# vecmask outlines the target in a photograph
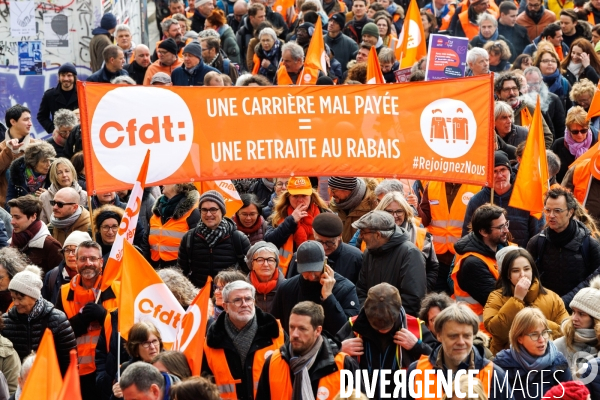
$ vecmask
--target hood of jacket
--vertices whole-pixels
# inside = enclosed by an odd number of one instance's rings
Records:
[[[48,229],[46,224],[42,222],[42,225],[40,229],[37,233],[29,242],[27,246],[30,248],[37,248],[42,249],[44,245],[45,241],[45,237],[50,236],[50,233]]]
[[[456,253],[460,255],[464,254],[468,252],[473,252],[481,254],[484,256],[489,257],[495,259],[495,251],[488,246],[471,231],[469,234],[459,239],[455,246]]]
[[[396,248],[401,245],[405,242],[410,241],[410,236],[408,232],[403,228],[396,226],[395,231],[388,241],[380,247],[372,250],[368,249],[370,254],[376,256],[381,255],[394,250]]]
[[[225,318],[227,318],[227,313],[223,311],[209,329],[206,336],[206,342],[209,347],[214,348],[224,348],[228,342],[232,343],[225,329]],[[279,326],[276,319],[269,314],[264,312],[259,308],[255,306],[255,313],[257,324],[257,330],[254,338],[269,338],[274,339],[279,336]]]
[[[173,218],[176,220],[179,219],[189,211],[197,206],[199,199],[200,195],[198,191],[194,190],[188,192],[184,198],[178,203],[173,214]],[[157,216],[161,216],[158,206],[160,198],[160,196],[155,202],[152,208],[152,213]]]

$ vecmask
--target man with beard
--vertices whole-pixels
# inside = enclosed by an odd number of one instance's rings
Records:
[[[565,109],[559,96],[549,91],[547,85],[544,84],[542,74],[538,67],[532,66],[524,69],[524,74],[527,81],[528,89],[527,95],[531,102],[535,102],[539,94],[541,109],[548,125],[552,125],[554,129],[553,131],[555,140],[564,136],[565,126]]]
[[[231,78],[233,85],[235,85],[239,76],[238,68],[232,64],[230,60],[224,58],[223,54],[220,50],[220,40],[215,37],[209,37],[204,39],[200,39],[202,50],[202,59],[205,65],[214,68],[223,74],[227,75]]]
[[[268,355],[282,346],[286,340],[286,336],[279,322],[271,315],[255,307],[255,287],[244,281],[235,281],[226,285],[222,291],[224,310],[208,330],[204,344],[204,356],[202,364],[202,374],[214,375],[215,383],[222,394],[226,394],[232,398],[243,400],[254,400],[256,393],[256,389],[263,366]]]
[[[144,85],[150,85],[153,76],[158,72],[166,73],[170,77],[173,70],[182,65],[182,60],[177,55],[177,45],[173,39],[169,38],[160,43],[157,50],[159,59],[148,67],[143,82]]]
[[[325,316],[323,307],[310,301],[303,301],[294,306],[289,317],[289,326],[290,338],[281,348],[276,350],[265,362],[258,385],[256,399],[334,399],[340,391],[341,375],[341,370],[345,370],[354,376],[358,366],[355,360],[346,354],[339,351],[336,342],[328,338],[324,333]]]
[[[145,74],[151,62],[149,49],[146,45],[140,44],[135,47],[133,54],[134,58],[133,62],[130,63],[124,68],[128,73],[131,78],[135,80],[138,85],[142,85],[144,80]]]
[[[546,26],[556,21],[556,14],[546,9],[543,4],[543,0],[526,0],[526,10],[517,16],[516,22],[517,24],[526,28],[528,33],[529,39],[533,40],[539,36]]]
[[[327,318],[322,328],[333,335],[347,322],[348,318],[357,315],[359,311],[359,303],[354,284],[336,272],[328,265],[323,246],[319,242],[310,240],[303,243],[298,247],[296,255],[296,266],[299,274],[283,282],[278,289],[273,302],[272,315],[280,321],[285,330],[289,326],[291,309],[299,302],[309,300],[322,306]]]
[[[49,89],[45,92],[42,98],[37,115],[37,119],[47,133],[53,133],[55,129],[53,121],[55,113],[60,109],[67,109],[72,111],[79,108],[76,86],[77,75],[77,71],[74,65],[70,63],[66,63],[61,65],[58,71],[58,79],[59,83],[56,87]]]
[[[521,85],[520,80],[514,73],[507,73],[496,76],[494,83],[494,91],[498,99],[506,102],[513,108],[514,114],[514,121],[516,125],[525,126],[528,124],[523,123],[524,109],[527,108],[532,117],[536,107],[521,97]],[[550,148],[553,142],[553,134],[545,119],[543,121],[544,138],[546,148]]]
[[[165,31],[165,38],[168,39],[170,38],[174,40],[177,46],[177,54],[180,59],[183,55],[183,49],[192,39],[183,40],[183,36],[181,32],[181,27],[179,23],[176,19],[170,18],[165,20],[161,23],[164,33]],[[158,50],[162,41],[159,41],[153,54],[151,60],[154,62],[158,60]]]
[[[84,241],[78,245],[75,254],[77,258],[77,275],[68,283],[61,287],[56,307],[59,310],[64,311],[73,329],[77,342],[77,348],[79,368],[80,384],[83,400],[99,399],[96,382],[95,348],[107,313],[118,307],[117,300],[120,290],[120,282],[114,281],[109,288],[100,293],[98,303],[96,300],[102,278],[102,271],[103,263],[101,246],[93,241]]]
[[[51,202],[52,206],[52,215],[50,221],[53,228],[52,235],[62,246],[67,238],[73,231],[78,231],[87,232],[90,226],[90,214],[88,210],[79,205],[80,196],[74,188],[70,187],[66,187],[57,191],[54,198]]]
[[[509,160],[506,154],[501,151],[496,151],[494,162],[494,191],[493,204],[503,207],[506,211],[507,220],[510,220],[510,226],[506,225],[507,230],[509,230],[515,243],[522,247],[526,245],[530,238],[537,234],[542,228],[544,223],[544,219],[538,219],[532,216],[526,211],[512,207],[508,205],[512,191],[512,172]],[[491,187],[484,187],[469,200],[463,224],[462,237],[469,235],[471,219],[474,218],[474,213],[483,205],[490,202],[491,196]],[[458,252],[455,244],[455,250]],[[472,231],[476,231],[473,227]]]

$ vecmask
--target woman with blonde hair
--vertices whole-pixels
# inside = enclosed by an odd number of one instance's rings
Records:
[[[572,376],[565,357],[555,346],[551,339],[551,333],[545,316],[538,308],[526,307],[515,315],[509,334],[510,348],[500,351],[493,362],[507,372],[508,382],[522,382],[522,390],[513,391],[514,400],[542,399],[544,394],[553,386],[560,383],[572,380]]]
[[[487,51],[489,55],[489,67],[491,72],[502,72],[510,69],[510,62],[508,61],[512,55],[510,49],[506,43],[502,40],[495,41],[488,41],[482,48]]]
[[[577,206],[575,209],[574,218],[578,220],[584,224],[590,231],[590,235],[597,240],[600,240],[600,231],[594,219],[581,204],[577,201]]]
[[[87,207],[87,193],[79,184],[77,180],[77,173],[72,163],[66,158],[56,158],[50,167],[49,176],[51,184],[47,191],[43,192],[39,198],[42,204],[42,211],[40,217],[41,221],[47,224],[50,222],[50,217],[52,214],[52,206],[50,203],[57,191],[65,187],[71,187],[76,190],[79,195],[79,205]]]
[[[279,248],[279,265],[285,277],[293,255],[299,245],[308,240],[314,240],[312,225],[313,219],[321,213],[330,211],[327,204],[312,187],[309,177],[293,177],[288,180],[287,190],[279,197],[270,217],[270,226],[264,236],[264,241],[270,242]]]

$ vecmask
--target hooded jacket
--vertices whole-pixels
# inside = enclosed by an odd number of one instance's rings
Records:
[[[171,74],[171,78],[173,86],[204,86],[204,78],[207,73],[212,71],[219,72],[218,70],[212,67],[205,65],[201,59],[198,64],[190,70],[189,70],[183,65],[173,70]]]
[[[363,256],[363,263],[356,286],[358,297],[362,306],[365,302],[369,288],[380,283],[386,282],[396,287],[401,295],[402,304],[407,314],[412,315],[418,315],[420,308],[421,299],[425,296],[427,284],[425,264],[424,258],[420,250],[411,242],[408,232],[404,228],[396,227],[394,232],[387,242],[377,249],[367,249]]]

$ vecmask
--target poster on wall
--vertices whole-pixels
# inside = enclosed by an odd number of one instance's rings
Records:
[[[10,1],[10,13],[11,35],[12,37],[17,38],[34,36],[38,33],[36,32],[35,9],[35,1]]]
[[[429,81],[458,78],[465,76],[466,60],[468,45],[468,38],[450,37],[442,35],[432,34],[430,40],[426,71],[426,76],[425,80]]]
[[[21,42],[21,40],[18,44],[19,72],[19,75],[42,75],[42,41],[27,41]]]
[[[69,47],[69,43],[68,36],[69,38],[68,18],[65,14],[48,13],[44,15],[44,35],[46,47],[51,47],[55,48],[62,47]]]

